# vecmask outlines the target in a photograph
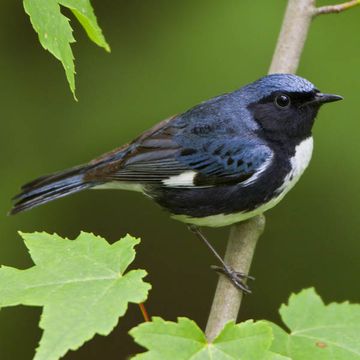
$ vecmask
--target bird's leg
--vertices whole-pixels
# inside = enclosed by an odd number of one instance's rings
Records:
[[[189,230],[197,236],[201,240],[205,243],[221,264],[223,266],[211,266],[211,268],[219,273],[224,274],[233,284],[237,288],[241,290],[245,293],[252,293],[248,286],[244,283],[244,279],[249,279],[254,280],[254,277],[245,274],[241,272],[236,271],[226,264],[222,258],[217,252],[204,235],[196,225],[188,225]]]

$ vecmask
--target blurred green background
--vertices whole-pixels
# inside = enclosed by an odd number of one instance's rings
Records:
[[[127,233],[142,237],[135,266],[147,269],[153,287],[147,305],[150,315],[158,315],[170,320],[180,316],[188,316],[204,327],[218,277],[208,268],[215,261],[207,249],[181,224],[170,219],[167,214],[140,194],[115,191],[83,192],[14,217],[7,217],[11,198],[23,183],[37,176],[85,162],[130,140],[157,122],[175,113],[181,112],[205,99],[237,88],[267,73],[285,7],[286,1],[193,0],[189,1],[127,1],[93,0],[98,19],[112,48],[110,56],[90,42],[71,16],[77,42],[73,47],[76,58],[78,104],[73,100],[60,64],[41,48],[20,1],[1,0],[0,37],[2,49],[0,60],[1,96],[0,164],[1,168],[0,227],[0,263],[21,268],[30,266],[31,262],[17,231],[49,231],[73,238],[82,230],[90,231],[114,241]],[[277,309],[290,293],[313,285],[326,301],[360,301],[359,273],[360,269],[360,224],[358,205],[360,201],[359,135],[360,53],[360,7],[342,14],[318,17],[312,25],[298,73],[312,81],[322,90],[343,95],[346,101],[324,107],[315,126],[315,150],[312,163],[300,182],[281,204],[267,214],[267,228],[259,243],[251,272],[257,279],[252,285],[253,295],[246,296],[239,319],[262,318],[279,321]],[[41,309],[18,307],[3,309],[0,314],[0,360],[30,359],[41,334],[37,326]],[[128,314],[108,338],[98,336],[75,353],[69,353],[65,359],[124,359],[126,355],[139,351],[127,334],[128,329],[142,321],[138,307],[132,305]],[[205,231],[220,251],[225,249],[228,228]]]

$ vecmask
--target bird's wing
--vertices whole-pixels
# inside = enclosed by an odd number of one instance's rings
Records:
[[[172,121],[168,121],[145,133],[125,148],[120,148],[120,160],[117,151],[99,159],[105,165],[96,167],[88,174],[88,178],[106,181],[121,181],[148,184],[156,184],[171,187],[199,187],[244,182],[249,183],[270,165],[273,155],[272,150],[264,144],[247,138],[211,135],[192,139],[191,144],[184,145],[183,138],[188,136],[185,130],[186,125]]]
[[[272,162],[273,154],[272,150],[267,146],[254,141],[245,140],[237,137],[229,139],[216,139],[199,149],[189,149],[183,150],[179,159],[180,163],[185,163],[197,174],[194,178],[194,185],[199,186],[209,186],[222,184],[239,183],[248,184],[254,180],[264,171],[265,171]]]

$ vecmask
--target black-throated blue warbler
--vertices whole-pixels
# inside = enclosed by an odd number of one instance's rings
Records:
[[[245,275],[234,271],[223,262],[199,230],[197,226],[226,226],[260,214],[276,205],[295,184],[309,164],[313,148],[312,129],[315,118],[322,104],[343,99],[337,95],[321,93],[312,83],[303,78],[289,74],[273,74],[262,78],[233,92],[219,96],[204,102],[181,114],[159,123],[130,143],[85,164],[74,168],[39,178],[23,186],[11,213],[17,213],[82,190],[113,188],[141,191],[171,213],[173,217],[188,224],[191,230],[206,242],[222,263],[223,271],[237,287],[245,291],[250,291],[242,280]]]

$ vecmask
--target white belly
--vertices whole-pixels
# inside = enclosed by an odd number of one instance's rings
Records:
[[[110,189],[125,190],[130,191],[143,192],[143,187],[141,184],[125,182],[113,181],[111,182],[105,183],[100,185],[94,186],[93,189]]]
[[[249,212],[242,212],[231,214],[221,214],[198,218],[191,217],[184,215],[172,215],[173,218],[180,221],[200,226],[219,227],[224,226],[243,221],[260,214],[270,209],[282,200],[286,193],[290,191],[299,179],[308,165],[311,159],[313,148],[313,138],[309,137],[301,142],[295,149],[295,155],[290,160],[291,166],[291,170],[285,178],[283,183],[277,191],[279,195],[275,197],[266,203]]]

